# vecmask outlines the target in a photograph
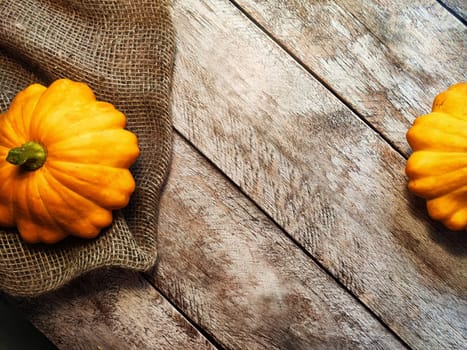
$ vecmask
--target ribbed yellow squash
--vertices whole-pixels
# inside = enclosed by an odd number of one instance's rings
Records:
[[[409,190],[415,194],[426,199],[428,212],[431,218],[442,221],[446,227],[452,230],[467,230],[467,83],[463,82],[454,85],[437,96],[434,101],[431,113],[417,118],[407,134],[407,139],[414,152],[409,158],[406,167],[406,173],[409,178]]]
[[[135,182],[128,168],[134,163],[139,154],[137,136],[125,129],[126,117],[109,103],[97,101],[92,91],[86,84],[60,78],[47,87],[37,84],[31,85],[17,95],[6,112],[0,115],[0,226],[16,226],[24,241],[31,243],[55,243],[70,235],[91,239],[112,222],[112,211],[126,206],[135,187]]]

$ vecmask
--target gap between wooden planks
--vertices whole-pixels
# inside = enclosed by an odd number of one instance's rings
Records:
[[[180,138],[176,137],[172,169],[161,203],[159,238],[159,262],[152,274],[153,283],[195,323],[209,334],[226,349],[295,349],[363,349],[372,347],[390,349],[405,348],[395,336],[391,333],[358,302],[311,260],[307,255],[282,233],[280,229],[205,159]]]
[[[404,345],[362,306],[280,232],[279,228],[183,139],[176,136],[171,173],[162,198],[158,238],[159,244],[159,257],[157,267],[146,277],[223,349],[330,349],[365,348],[404,349]],[[136,272],[105,269],[81,277],[55,293],[29,300],[16,300],[16,304],[27,314],[28,318],[62,349],[110,348],[121,349],[208,349],[215,348],[194,329]]]
[[[437,0],[450,11],[465,24],[466,24],[467,18],[467,3],[463,0]]]
[[[174,115],[176,128],[231,179],[268,214],[409,345],[418,348],[446,346],[459,347],[463,341],[466,305],[465,292],[466,283],[465,237],[452,234],[432,223],[424,215],[423,203],[412,198],[406,191],[406,181],[403,171],[405,160],[282,50],[228,1],[211,1],[187,2],[175,1],[173,7],[178,40],[178,53],[174,86]],[[400,91],[401,96],[389,102],[382,97],[373,105],[391,111],[393,103],[407,104],[407,97]],[[368,49],[385,38],[372,39],[372,33],[366,33],[360,45]],[[394,125],[392,118],[403,128],[406,122],[388,112],[385,116],[388,130]],[[383,69],[390,69],[394,61],[382,61]],[[401,79],[413,79],[400,71]]]
[[[308,71],[316,76],[346,104],[370,125],[374,127],[390,143],[405,156],[411,152],[405,138],[406,131],[417,115],[428,113],[435,95],[452,84],[466,79],[465,64],[462,54],[465,42],[465,27],[435,1],[415,0],[408,5],[404,0],[392,1],[380,0],[371,2],[351,0],[324,3],[317,1],[303,2],[279,0],[273,3],[266,1],[236,0],[232,2],[301,63]]]

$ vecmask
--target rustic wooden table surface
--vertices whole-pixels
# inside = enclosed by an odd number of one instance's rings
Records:
[[[335,1],[301,0],[173,0],[172,10],[177,36],[177,51],[173,86],[174,154],[171,172],[162,198],[159,234],[159,262],[152,272],[145,274],[119,270],[100,270],[79,279],[57,292],[34,300],[16,300],[16,304],[38,328],[61,349],[370,349],[467,349],[467,234],[449,232],[427,217],[423,201],[408,193],[404,167],[410,151],[404,135],[417,115],[428,113],[435,95],[457,81],[466,80],[466,3],[461,0],[444,1],[422,0],[343,0]]]

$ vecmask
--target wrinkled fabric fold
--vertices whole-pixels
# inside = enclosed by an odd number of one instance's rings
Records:
[[[13,0],[0,2],[0,110],[4,113],[16,93],[35,82],[47,85],[60,77],[88,83],[98,99],[112,103],[127,116],[127,128],[138,136],[141,155],[131,170],[138,185],[128,207],[114,214],[113,224],[102,232],[96,240],[69,238],[54,246],[24,244],[14,228],[0,228],[0,290],[15,296],[34,296],[57,289],[85,272],[104,266],[115,266],[138,270],[147,270],[154,265],[157,253],[156,238],[160,192],[169,168],[172,141],[172,129],[170,111],[170,94],[174,47],[174,38],[168,1],[150,0]]]

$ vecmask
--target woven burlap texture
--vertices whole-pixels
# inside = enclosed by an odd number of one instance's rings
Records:
[[[174,51],[173,34],[168,1],[148,0],[10,0],[0,2],[0,110],[5,112],[14,95],[34,81],[47,85],[60,77],[88,83],[100,100],[111,102],[127,116],[127,128],[138,136],[141,155],[132,170],[138,185],[128,207],[114,214],[114,223],[93,241],[70,238],[54,246],[24,244],[14,229],[0,228],[0,289],[9,294],[19,296],[33,296],[57,289],[72,279],[88,271],[105,266],[114,266],[142,270],[148,269],[154,265],[156,257],[156,235],[160,192],[169,167],[172,139],[170,113],[170,87]]]

